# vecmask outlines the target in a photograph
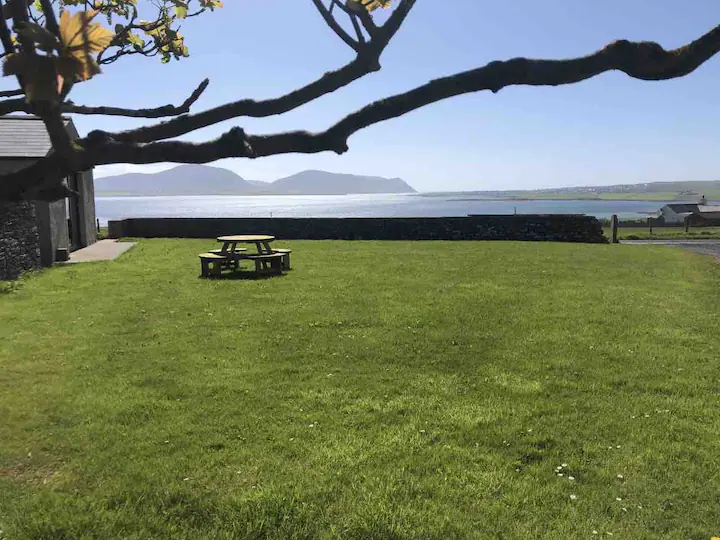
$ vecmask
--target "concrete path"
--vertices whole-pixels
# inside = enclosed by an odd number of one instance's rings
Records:
[[[621,244],[646,245],[656,245],[663,246],[678,247],[686,250],[720,257],[720,240],[622,240]]]
[[[89,246],[71,253],[69,260],[62,264],[103,261],[115,259],[122,254],[132,248],[136,244],[133,242],[120,242],[110,239],[103,239]]]

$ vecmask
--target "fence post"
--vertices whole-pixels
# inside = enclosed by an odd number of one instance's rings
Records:
[[[613,214],[611,218],[611,239],[612,243],[618,243],[618,219],[617,215]]]
[[[689,232],[689,225],[690,219],[689,221],[689,216],[686,216],[685,219],[685,231],[686,233]]]

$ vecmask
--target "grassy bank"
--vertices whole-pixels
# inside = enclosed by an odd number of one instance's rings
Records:
[[[663,247],[486,242],[283,242],[294,250],[294,270],[284,277],[260,281],[199,280],[197,254],[213,245],[207,240],[145,240],[117,261],[53,268],[23,281],[0,298],[0,523],[6,539],[51,538],[592,538],[594,532],[635,539],[679,538],[705,540],[720,533],[720,490],[718,382],[720,273],[713,259]]]

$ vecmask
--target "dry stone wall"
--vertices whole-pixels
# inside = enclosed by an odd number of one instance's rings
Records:
[[[14,280],[22,273],[39,267],[41,263],[40,258],[40,246],[34,206],[29,202],[13,203],[0,203],[0,280]]]

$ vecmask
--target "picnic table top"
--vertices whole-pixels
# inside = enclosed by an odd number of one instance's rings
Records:
[[[222,242],[246,242],[250,243],[255,242],[269,242],[275,240],[275,236],[265,235],[231,235],[227,236],[221,236],[217,238],[217,241]]]

